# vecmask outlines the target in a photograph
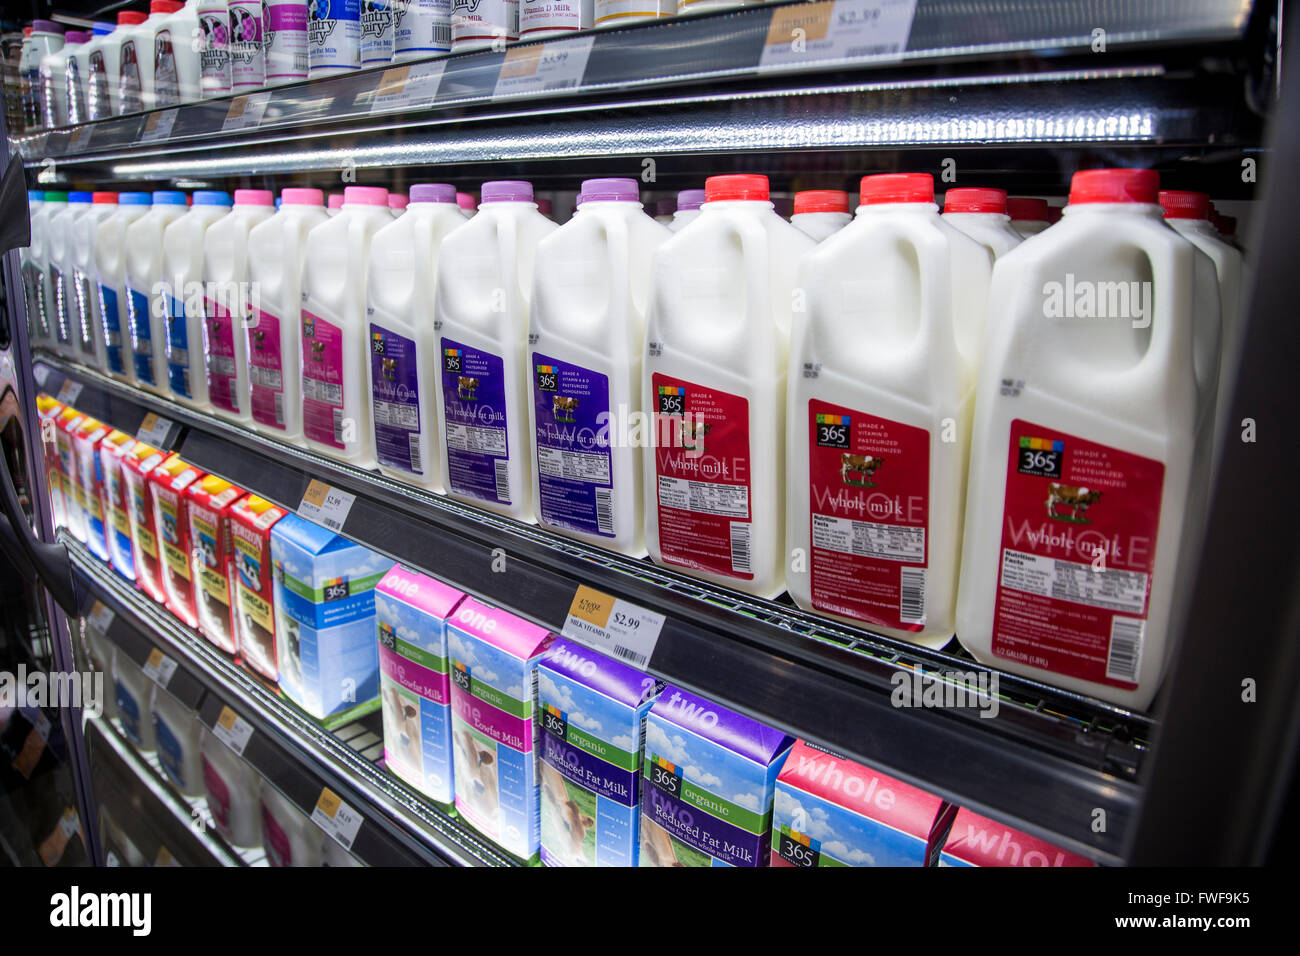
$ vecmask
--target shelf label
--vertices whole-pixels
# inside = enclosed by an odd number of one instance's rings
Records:
[[[59,390],[56,397],[58,401],[64,404],[71,404],[79,397],[84,387],[82,383],[70,379],[65,381]]]
[[[39,386],[44,386],[49,374],[49,367],[42,364],[37,364],[33,370],[33,375],[34,379]]]
[[[179,867],[180,865],[175,859],[169,850],[165,845],[160,845],[159,851],[153,864],[156,867]]]
[[[94,128],[88,125],[83,125],[76,128],[71,134],[68,145],[68,152],[78,151],[89,145],[94,129]]]
[[[584,586],[579,585],[561,633],[596,650],[642,668],[647,666],[652,655],[665,620],[663,615]]]
[[[253,728],[249,723],[239,716],[228,706],[223,707],[213,728],[213,735],[223,742],[237,755],[242,755],[253,732]]]
[[[310,817],[314,822],[345,849],[350,851],[354,840],[363,821],[363,817],[329,789],[324,787]]]
[[[147,444],[159,447],[165,442],[173,424],[171,420],[150,412],[144,418],[136,433],[137,439]]]
[[[917,0],[824,0],[819,2],[775,8],[758,67],[760,72],[803,68],[828,61],[873,59],[896,60],[901,58],[909,38]]]
[[[259,125],[270,99],[271,93],[267,92],[236,96],[231,101],[222,128],[222,132],[255,128]]]
[[[493,99],[568,89],[580,86],[594,41],[594,35],[578,37],[508,49],[502,63],[493,95]]]
[[[176,661],[168,657],[159,649],[155,647],[150,653],[142,668],[143,672],[161,687],[166,688],[178,666]]]
[[[354,495],[332,487],[316,479],[312,479],[304,493],[297,512],[300,517],[323,525],[336,532],[341,531],[355,499]]]
[[[163,111],[150,113],[146,118],[138,138],[139,142],[152,142],[166,139],[170,135],[176,119],[178,108],[173,108]]]
[[[97,600],[93,605],[91,611],[86,618],[86,624],[88,629],[100,637],[106,637],[110,626],[115,618],[115,611]]]
[[[373,93],[370,114],[431,105],[436,97],[447,61],[443,59],[386,69]]]

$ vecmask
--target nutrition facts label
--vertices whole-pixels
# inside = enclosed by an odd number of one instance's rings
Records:
[[[419,425],[418,407],[410,405],[380,401],[376,400],[373,404],[374,424],[381,426],[388,426],[409,429],[417,429]]]
[[[1003,549],[1001,586],[1032,594],[1089,605],[1093,607],[1141,615],[1144,611],[1149,577],[1145,573],[1114,569],[1098,570],[1087,564],[1039,556],[1010,549]]]
[[[540,474],[546,476],[599,484],[610,484],[609,453],[590,454],[551,447],[538,446],[538,465]]]
[[[502,428],[476,426],[446,422],[446,439],[448,448],[452,450],[476,452],[501,457],[505,457],[507,448],[506,430]]]
[[[686,510],[697,513],[747,519],[749,515],[749,488],[744,485],[720,484],[660,475],[658,481],[659,506]]]
[[[323,402],[333,405],[343,405],[343,390],[341,385],[330,383],[304,375],[302,382],[303,398]]]
[[[819,514],[812,514],[812,546],[850,555],[919,564],[925,561],[925,527],[919,526],[889,525]]]

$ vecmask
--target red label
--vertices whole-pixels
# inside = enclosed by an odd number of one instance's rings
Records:
[[[286,373],[282,357],[280,319],[264,310],[253,308],[247,334],[251,406],[252,417],[259,423],[281,429],[285,428],[284,389]]]
[[[236,389],[236,360],[233,319],[227,306],[205,297],[205,313],[207,317],[204,327],[205,334],[206,368],[210,401],[215,406],[233,413],[238,413]]]
[[[339,449],[347,448],[343,434],[344,378],[343,334],[341,329],[303,308],[301,350],[303,431],[311,440]]]
[[[928,509],[930,441],[929,431],[816,400],[809,401],[810,555],[812,601],[818,609],[901,630],[921,631],[925,623],[925,592],[928,551]]]
[[[749,433],[748,400],[742,397],[657,373],[652,376],[653,415],[660,550],[666,562],[746,580],[752,580]]]
[[[992,651],[999,656],[1080,679],[1132,690],[1137,686],[1156,545],[1164,472],[1163,463],[1020,420],[1011,423],[998,588],[994,613]]]
[[[267,853],[268,864],[272,867],[291,867],[293,863],[291,842],[265,802],[261,803],[262,811],[264,838],[264,848]]]
[[[202,755],[203,771],[210,807],[216,827],[221,834],[228,839],[232,836],[230,820],[230,799],[229,792],[224,780],[213,765],[209,761],[206,755]]]

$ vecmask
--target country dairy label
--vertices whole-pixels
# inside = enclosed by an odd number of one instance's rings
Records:
[[[127,285],[128,326],[131,343],[135,377],[139,382],[156,386],[158,384],[154,375],[153,356],[153,345],[151,336],[150,309],[147,295]]]
[[[134,40],[127,40],[122,43],[120,50],[119,109],[120,114],[134,113],[143,110],[142,85],[140,77],[137,46]]]
[[[87,115],[84,89],[81,82],[79,63],[74,56],[69,56],[65,63],[65,88],[67,92],[67,117],[69,125],[75,125],[86,121]]]
[[[522,5],[519,10],[519,34],[521,39],[527,39],[532,34],[542,31],[576,31],[592,25],[582,22],[582,0],[522,0]]]
[[[530,360],[535,412],[537,461],[542,521],[550,525],[612,537],[615,533],[611,451],[608,424],[610,410],[608,378],[603,374],[535,352]]]
[[[1165,470],[1163,463],[1017,419],[1011,423],[998,585],[994,613],[992,647],[995,655],[1077,678],[1127,689],[1135,689],[1141,664]]]
[[[252,417],[259,423],[279,428],[285,428],[284,391],[284,378],[285,372],[282,353],[279,317],[254,307],[251,312],[255,320],[248,328],[247,343]]]
[[[445,52],[451,49],[451,0],[405,0],[396,4],[396,19],[394,39],[394,55],[398,55],[419,52]]]
[[[117,374],[125,374],[125,367],[122,352],[122,334],[118,304],[118,297],[116,291],[100,283],[98,287],[101,321],[106,348],[106,359],[110,372]]]
[[[511,42],[518,39],[518,0],[451,0],[452,38],[454,43],[501,40]]]
[[[201,86],[205,94],[218,95],[230,92],[231,82],[231,52],[230,19],[227,10],[202,10],[198,17],[201,34],[200,61]]]
[[[212,298],[205,298],[204,349],[207,381],[210,399],[214,407],[238,414],[236,354],[234,336],[234,321],[229,309]]]
[[[92,121],[111,117],[111,104],[105,57],[102,49],[91,52],[89,59],[89,73],[87,79],[87,117]]]
[[[156,35],[154,49],[154,78],[156,107],[161,108],[178,105],[180,101],[179,76],[171,30],[161,30]]]
[[[264,6],[264,18],[263,22],[266,78],[267,82],[305,79],[308,72],[308,21],[306,5],[300,2],[267,2]]]
[[[378,460],[385,466],[419,475],[424,473],[424,463],[421,458],[421,430],[417,368],[418,356],[415,342],[375,323],[370,323],[369,328],[374,433]]]
[[[503,361],[499,356],[472,348],[444,337],[441,341],[442,386],[445,411],[444,431],[451,489],[455,492],[506,504],[511,504],[508,481],[509,456]]]
[[[231,0],[227,8],[230,24],[230,56],[232,89],[237,92],[261,88],[266,80],[266,53],[263,41],[263,0]]]
[[[361,0],[360,19],[360,44],[362,65],[386,64],[391,62],[394,50],[395,8],[404,0]]]
[[[748,580],[752,578],[748,399],[657,373],[652,376],[655,469],[660,551],[665,562]]]
[[[809,404],[810,569],[813,606],[818,609],[893,628],[918,631],[925,625],[930,439],[928,431],[814,399]]]
[[[308,62],[311,70],[334,69],[360,69],[360,10],[362,0],[313,0],[308,6]]]
[[[303,423],[304,433],[313,440],[340,449],[345,449],[343,413],[344,393],[342,343],[342,329],[303,308],[301,348]]]
[[[168,383],[172,393],[192,398],[191,377],[187,321],[183,301],[174,296],[167,296],[168,310],[166,321],[167,340],[166,345]]]

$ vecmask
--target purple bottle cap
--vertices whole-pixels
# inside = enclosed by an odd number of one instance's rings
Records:
[[[616,201],[639,202],[639,190],[637,180],[629,178],[598,178],[585,180],[582,184],[580,193],[583,202],[604,201]]]
[[[84,43],[89,42],[92,36],[90,32],[78,30],[69,30],[65,32],[65,43],[70,44]]]
[[[443,183],[435,184],[416,184],[411,187],[409,194],[409,203],[442,203],[457,204],[457,194],[454,186]]]
[[[699,210],[705,201],[705,190],[701,189],[689,189],[680,191],[677,196],[677,211],[692,210]]]
[[[33,32],[41,32],[61,34],[65,34],[65,26],[54,21],[41,19],[37,19],[32,22]]]
[[[533,202],[533,189],[530,183],[522,181],[492,181],[482,184],[480,203],[517,201],[518,202]]]

